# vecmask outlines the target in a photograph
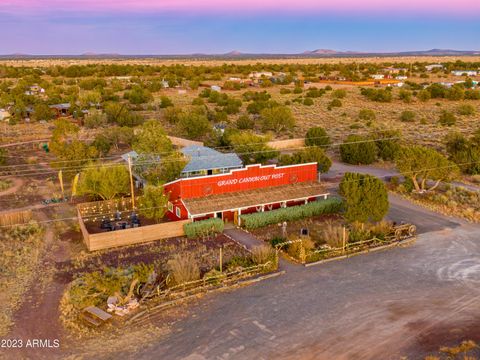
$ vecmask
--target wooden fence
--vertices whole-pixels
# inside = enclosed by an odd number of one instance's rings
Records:
[[[29,222],[32,218],[32,210],[16,211],[14,210],[12,211],[0,213],[0,226],[9,226],[17,224],[24,224]]]
[[[267,143],[267,145],[274,149],[278,150],[297,149],[305,146],[305,139],[303,138],[297,138],[293,139],[281,140],[275,141],[271,141]]]
[[[202,146],[204,145],[203,142],[195,141],[177,137],[172,136],[168,136],[168,137],[171,141],[173,145],[180,147],[193,146],[191,145]]]
[[[190,222],[190,220],[177,221],[144,226],[136,228],[125,229],[92,234],[89,234],[80,218],[80,225],[84,240],[89,251],[94,251],[117,247],[144,243],[169,238],[180,236],[184,236],[183,225]]]

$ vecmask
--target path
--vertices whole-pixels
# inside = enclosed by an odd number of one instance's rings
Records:
[[[54,339],[61,339],[62,331],[62,326],[59,318],[58,305],[66,285],[57,281],[54,277],[55,261],[61,261],[65,255],[62,243],[56,240],[52,225],[46,225],[45,228],[43,258],[41,259],[37,269],[37,275],[30,287],[25,293],[24,297],[24,301],[14,315],[14,325],[7,337],[26,340],[29,339],[49,339],[52,343]],[[13,351],[8,354],[18,358],[25,358],[36,359],[47,355],[50,359],[55,355],[60,355],[61,349],[31,349],[23,348],[19,352]],[[42,212],[38,212],[38,220],[43,221],[49,220],[47,215]]]

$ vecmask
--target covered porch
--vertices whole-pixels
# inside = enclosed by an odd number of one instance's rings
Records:
[[[317,182],[300,183],[238,192],[234,192],[208,196],[200,198],[184,199],[182,201],[188,212],[188,217],[194,221],[215,217],[220,218],[227,222],[230,221],[237,225],[240,225],[240,215],[249,213],[269,211],[279,208],[305,204],[320,198],[327,199],[329,193],[325,190],[324,186]]]

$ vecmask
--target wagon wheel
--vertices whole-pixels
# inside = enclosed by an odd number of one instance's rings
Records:
[[[396,229],[395,232],[395,238],[396,240],[400,240],[402,236],[402,230],[400,229]]]
[[[410,236],[414,236],[416,233],[416,226],[414,225],[410,225],[408,229],[408,233]]]

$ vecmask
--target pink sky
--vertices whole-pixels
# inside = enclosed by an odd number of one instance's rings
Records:
[[[244,13],[273,10],[278,11],[314,11],[318,12],[327,11],[343,12],[354,15],[358,11],[372,13],[393,11],[403,13],[413,12],[420,13],[470,15],[480,16],[480,0],[349,0],[299,0],[295,1],[289,0],[227,0],[0,0],[0,11],[15,13],[21,11],[30,12],[54,12],[60,10],[106,12],[124,12],[133,11],[137,12],[154,11],[186,11],[203,13],[207,12],[240,11]]]

